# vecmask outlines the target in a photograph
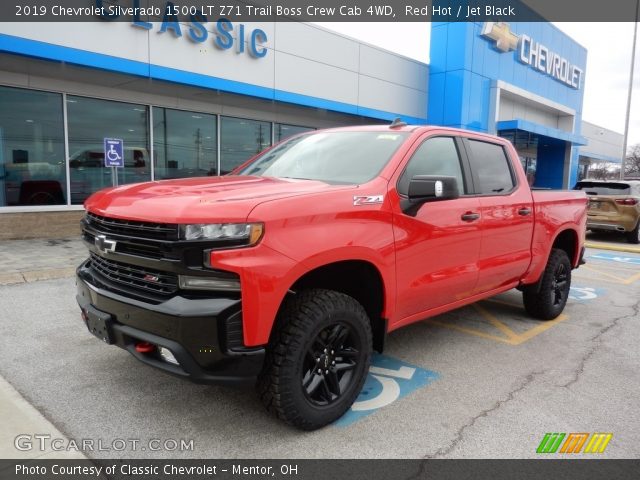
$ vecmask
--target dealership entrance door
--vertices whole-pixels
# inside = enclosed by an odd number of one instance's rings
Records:
[[[536,188],[552,189],[571,188],[573,185],[564,185],[565,180],[568,176],[568,171],[570,167],[571,151],[572,142],[519,129],[511,129],[507,130],[499,130],[498,135],[511,141],[517,151],[530,185]]]

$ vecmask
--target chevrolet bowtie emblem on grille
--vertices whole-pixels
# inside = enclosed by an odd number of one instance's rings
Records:
[[[482,32],[482,36],[494,40],[496,49],[502,52],[507,52],[515,50],[517,49],[519,38],[510,29],[509,23],[504,22],[485,22]]]
[[[105,254],[112,253],[110,252],[115,252],[117,241],[107,239],[105,235],[97,235],[94,239],[94,244],[97,249],[101,252]]]

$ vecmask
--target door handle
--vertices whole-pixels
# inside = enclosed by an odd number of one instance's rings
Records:
[[[480,214],[479,213],[471,212],[467,212],[461,216],[461,219],[466,222],[470,222],[478,220],[480,218]]]
[[[527,207],[525,207],[518,210],[518,214],[522,216],[526,216],[531,214],[531,209]]]

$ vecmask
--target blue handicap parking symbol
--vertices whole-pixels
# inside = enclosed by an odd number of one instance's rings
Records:
[[[570,288],[569,298],[573,301],[581,303],[595,299],[604,294],[606,290],[599,288],[584,286],[572,285]]]
[[[369,415],[420,388],[428,385],[440,377],[438,373],[415,366],[385,355],[375,354],[372,358],[370,370],[362,391],[348,412],[334,423],[339,427],[345,427]]]
[[[636,265],[640,265],[640,256],[630,256],[618,254],[602,253],[597,253],[588,257],[598,259],[614,262]]]
[[[104,161],[106,167],[124,167],[124,156],[123,139],[104,138]]]

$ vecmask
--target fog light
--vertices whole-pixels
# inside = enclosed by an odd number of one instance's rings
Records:
[[[170,350],[164,347],[160,347],[160,355],[165,362],[173,364],[178,365],[179,365],[179,363],[173,354]]]
[[[181,289],[207,290],[222,291],[240,291],[240,282],[239,278],[230,278],[195,276],[185,276],[181,275],[179,278],[179,285]]]

